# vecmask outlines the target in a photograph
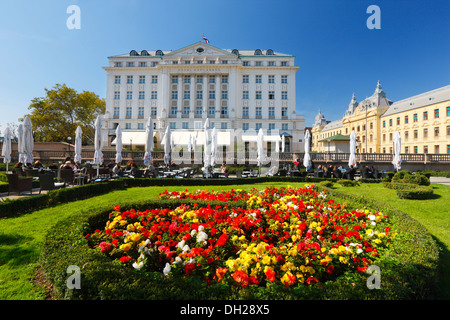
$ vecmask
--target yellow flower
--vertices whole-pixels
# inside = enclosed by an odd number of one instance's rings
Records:
[[[340,258],[339,256],[339,261],[345,264],[347,263],[347,259],[346,258],[341,256]]]
[[[271,260],[270,256],[266,255],[264,257],[263,255],[262,262],[262,263],[266,265],[270,265],[271,264]]]
[[[131,249],[131,244],[127,243],[123,244],[120,246],[120,250],[121,249],[127,252],[128,251]]]
[[[127,221],[125,220],[120,220],[120,225],[123,226],[127,224]]]

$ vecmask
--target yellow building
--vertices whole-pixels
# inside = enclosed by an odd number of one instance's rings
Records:
[[[312,129],[312,151],[321,152],[334,152],[329,148],[330,142],[337,135],[349,136],[353,129],[357,135],[357,152],[366,153],[392,153],[393,147],[393,138],[396,131],[400,132],[402,140],[402,153],[450,153],[450,85],[399,101],[394,103],[387,98],[378,80],[375,92],[371,96],[358,103],[354,94],[342,119],[330,122],[326,120],[323,114],[319,111]]]

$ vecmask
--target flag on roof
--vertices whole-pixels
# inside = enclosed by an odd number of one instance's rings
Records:
[[[202,37],[206,44],[207,43],[208,45],[209,41],[205,36],[206,35],[202,34]]]

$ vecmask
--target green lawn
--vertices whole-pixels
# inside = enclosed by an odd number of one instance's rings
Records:
[[[10,218],[0,220],[0,300],[39,300],[45,297],[44,291],[33,284],[32,279],[34,277],[44,238],[48,229],[60,220],[86,210],[91,210],[99,206],[117,204],[145,199],[156,199],[161,192],[187,189],[193,191],[199,189],[220,190],[237,189],[250,189],[254,187],[261,189],[271,185],[278,187],[287,186],[282,183],[265,183],[256,185],[208,186],[178,187],[148,187],[114,191],[108,194],[44,209]],[[448,198],[450,187],[446,186],[433,186],[438,198],[431,200],[412,201],[396,199],[395,191],[383,188],[382,185],[366,184],[359,187],[351,187],[343,188],[335,184],[337,189],[347,192],[363,195],[385,202],[406,212],[426,226],[435,237],[446,249],[443,256],[443,266],[450,271],[450,258],[448,251],[450,244],[450,238],[448,233],[450,219]],[[450,287],[449,280],[449,271],[444,275],[446,289]],[[303,185],[304,183],[290,185]]]

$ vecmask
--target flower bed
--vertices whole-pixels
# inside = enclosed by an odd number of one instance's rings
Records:
[[[90,245],[126,268],[135,269],[139,272],[158,272],[169,278],[198,277],[208,285],[219,283],[241,287],[256,286],[265,287],[281,284],[286,287],[307,286],[328,281],[349,273],[363,273],[390,244],[394,236],[387,216],[380,212],[371,212],[367,210],[349,210],[313,187],[293,188],[289,186],[277,189],[272,187],[261,191],[232,190],[225,192],[210,192],[202,189],[194,193],[184,192],[165,192],[159,195],[161,200],[170,199],[202,201],[224,201],[225,205],[205,206],[183,204],[174,209],[122,210],[115,205],[104,228],[87,235]],[[246,206],[232,205],[238,201],[246,201]]]

